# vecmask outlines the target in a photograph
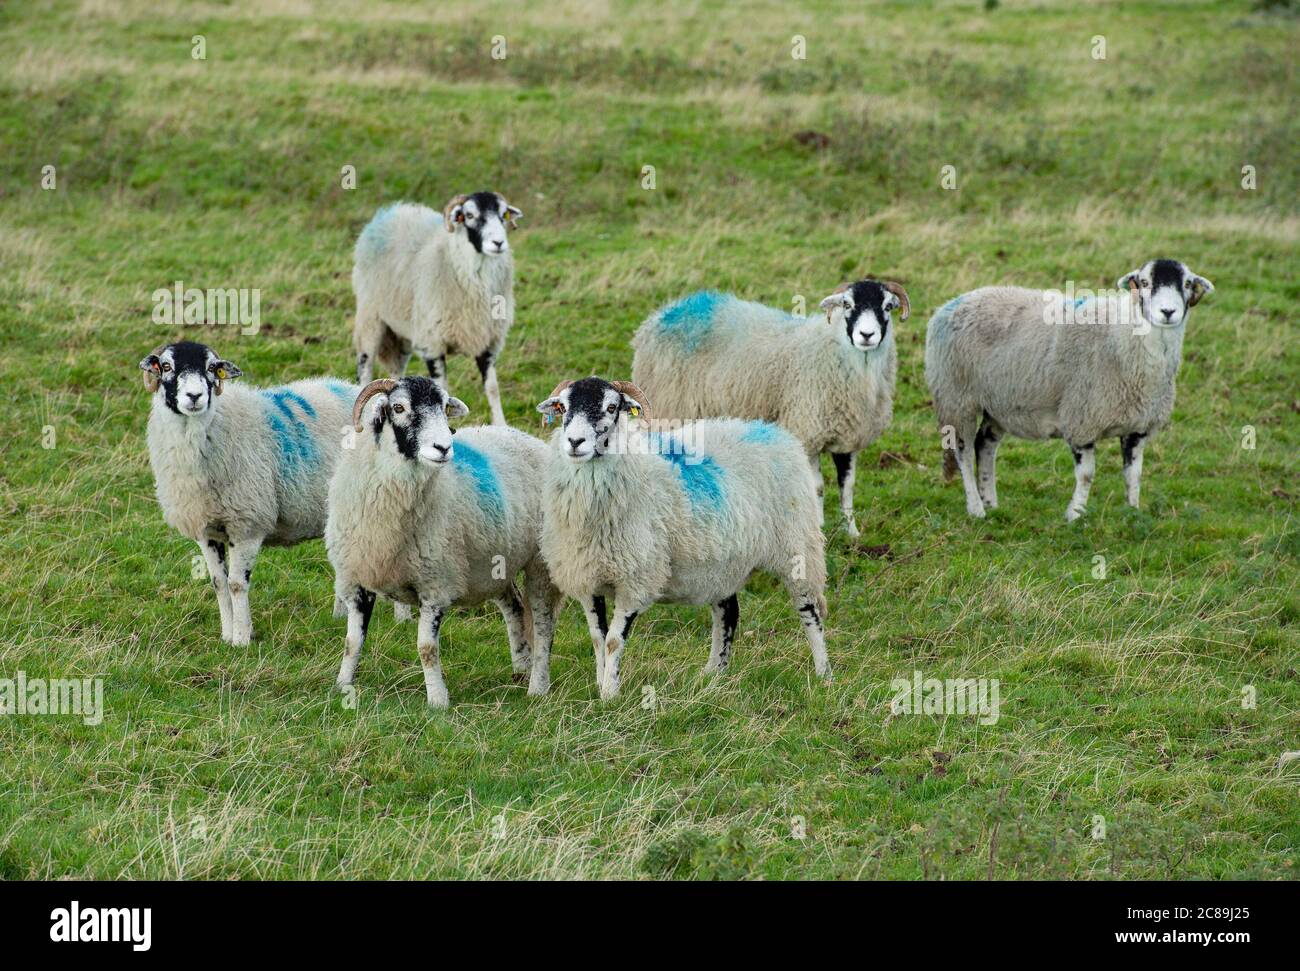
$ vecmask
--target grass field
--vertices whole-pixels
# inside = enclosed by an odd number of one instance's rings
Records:
[[[1246,2],[868,3],[564,2],[522,12],[512,4],[135,3],[89,0],[0,7],[0,678],[102,677],[104,722],[38,715],[0,717],[0,877],[252,878],[495,877],[985,878],[1296,877],[1300,829],[1300,762],[1278,758],[1300,748],[1300,354],[1294,333],[1300,217],[1299,15]],[[427,711],[413,628],[377,613],[351,711],[332,690],[344,629],[330,615],[332,576],[320,542],[263,554],[252,593],[258,636],[250,648],[223,647],[211,588],[191,576],[192,546],[161,521],[143,437],[148,405],[136,364],[155,344],[183,336],[211,343],[259,384],[350,370],[350,246],[376,206],[402,197],[433,204],[485,186],[501,190],[527,214],[514,238],[518,315],[500,367],[509,421],[541,434],[534,406],[563,377],[630,377],[629,335],[660,302],[707,285],[787,308],[867,274],[903,281],[915,311],[898,329],[900,368],[894,425],[862,459],[857,485],[861,546],[847,539],[828,496],[829,642],[836,681],[816,681],[797,621],[776,581],[756,577],[741,599],[741,636],[728,674],[707,680],[708,610],[660,606],[641,619],[625,660],[623,697],[599,703],[581,611],[568,605],[556,639],[551,695],[532,700],[511,680],[501,620],[493,608],[453,614],[443,631],[450,712]],[[1001,454],[1001,508],[981,523],[966,519],[959,484],[941,484],[939,442],[921,368],[925,319],[948,298],[981,283],[1102,286],[1157,255],[1183,259],[1218,288],[1191,316],[1173,424],[1148,450],[1141,511],[1124,506],[1117,444],[1103,444],[1088,516],[1066,526],[1072,460],[1063,444],[1010,441]],[[190,286],[260,288],[261,331],[158,327],[149,294],[180,279]],[[1002,716],[889,715],[892,679],[997,678]],[[487,406],[471,361],[452,359],[451,387],[483,421]]]

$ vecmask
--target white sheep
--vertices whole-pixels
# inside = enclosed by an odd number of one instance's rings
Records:
[[[1072,522],[1084,512],[1095,469],[1095,442],[1108,437],[1120,438],[1128,504],[1138,507],[1143,448],[1150,436],[1167,424],[1172,411],[1188,312],[1214,286],[1178,261],[1161,259],[1148,262],[1117,281],[1117,292],[1068,299],[1061,292],[1005,287],[985,287],[958,297],[941,307],[929,321],[925,354],[926,374],[941,429],[953,439],[945,441],[945,472],[960,469],[970,516],[981,517],[997,504],[995,461],[998,442],[1007,434],[1030,439],[1063,438],[1073,453],[1076,484],[1065,518]]]
[[[506,622],[515,673],[529,674],[529,695],[544,695],[549,687],[549,655],[555,620],[561,601],[538,552],[541,517],[539,484],[549,453],[543,442],[518,430],[492,426],[460,429],[454,439],[447,420],[467,414],[466,406],[427,377],[372,381],[358,395],[352,416],[359,436],[354,449],[345,451],[330,485],[325,542],[336,576],[335,593],[348,607],[348,626],[337,686],[344,688],[352,683],[377,593],[420,609],[417,642],[430,707],[447,707],[448,695],[440,665],[440,625],[449,607],[495,600]],[[521,571],[525,577],[524,600],[520,598],[515,579]],[[363,411],[373,398],[371,418],[363,424]]]
[[[495,192],[479,192],[450,199],[442,214],[424,206],[400,202],[381,208],[362,231],[356,243],[352,281],[357,304],[353,335],[359,385],[369,384],[376,358],[395,378],[404,374],[412,349],[423,359],[432,378],[446,391],[446,354],[472,355],[481,373],[494,424],[505,425],[495,364],[514,318],[513,267],[506,229],[523,213]]]
[[[253,635],[248,590],[255,561],[263,545],[289,545],[321,536],[325,525],[328,484],[341,449],[357,387],[336,379],[322,378],[298,381],[282,387],[254,388],[226,383],[241,374],[240,369],[203,344],[186,341],[161,346],[140,362],[146,388],[153,394],[146,438],[159,501],[166,522],[200,546],[217,596],[223,641],[246,646]]]
[[[634,384],[590,378],[560,384],[538,408],[545,416],[561,418],[545,483],[541,549],[556,585],[583,605],[591,634],[600,696],[607,699],[619,693],[621,659],[634,617],[657,601],[713,605],[713,640],[706,671],[721,671],[728,663],[738,619],[737,592],[755,569],[779,575],[794,601],[812,651],[817,675],[831,677],[824,641],[825,561],[815,480],[797,439],[773,424],[733,419],[691,422],[669,433],[626,422],[648,411],[644,394]],[[605,604],[612,596],[614,610],[607,622]]]
[[[828,327],[779,310],[712,291],[698,292],[659,310],[646,320],[634,336],[633,381],[648,394],[661,418],[739,417],[779,423],[803,443],[821,491],[820,453],[829,451],[835,464],[842,512],[849,536],[859,536],[852,508],[856,455],[877,439],[891,421],[897,356],[890,316],[899,307],[902,321],[909,317],[909,302],[905,290],[897,283],[866,280],[842,286],[821,302]]]

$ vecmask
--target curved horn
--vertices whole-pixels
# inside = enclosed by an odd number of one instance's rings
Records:
[[[890,281],[882,281],[882,287],[895,295],[899,299],[901,306],[900,320],[907,320],[910,314],[910,301],[905,290],[900,284]]]
[[[159,346],[152,351],[142,361],[140,366],[143,373],[143,384],[147,391],[151,393],[158,389],[160,382],[160,376],[150,369],[146,368],[144,363],[150,357],[157,357],[168,345],[164,344]]]
[[[548,397],[556,397],[564,390],[573,384],[573,380],[565,380],[560,382],[550,394]]]
[[[650,414],[650,406],[644,392],[632,382],[624,381],[611,381],[611,386],[621,393],[635,400],[640,404],[642,411],[642,417],[648,418]]]
[[[371,382],[362,389],[358,396],[354,405],[352,419],[355,432],[361,432],[363,428],[361,421],[361,415],[365,405],[370,398],[378,394],[388,394],[398,386],[398,381],[391,379],[379,379]]]
[[[444,207],[443,212],[444,224],[447,232],[454,233],[455,229],[455,224],[452,220],[451,215],[451,210],[467,201],[468,196],[463,194],[458,194],[451,199]]]

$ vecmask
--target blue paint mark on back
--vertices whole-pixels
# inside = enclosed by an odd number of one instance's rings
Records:
[[[358,255],[366,259],[374,259],[382,255],[388,248],[391,242],[392,223],[399,203],[393,203],[381,207],[363,229],[358,241]]]
[[[723,470],[712,457],[686,449],[681,439],[674,434],[650,433],[650,451],[674,466],[679,474],[683,488],[694,512],[720,512],[725,502],[725,493],[722,481]]]
[[[711,332],[716,311],[721,303],[732,298],[716,291],[700,291],[675,302],[662,310],[659,319],[659,327],[662,333],[678,340],[686,351],[693,352]]]
[[[458,472],[468,475],[475,484],[481,507],[494,518],[500,520],[505,518],[505,504],[499,481],[489,459],[484,453],[462,441],[454,441],[453,447],[452,467]]]
[[[741,437],[741,441],[749,443],[760,444],[791,443],[795,441],[791,434],[778,426],[769,422],[754,420],[746,423],[746,428]]]
[[[281,471],[286,475],[292,477],[307,469],[315,467],[319,460],[319,450],[310,430],[305,423],[304,417],[315,418],[316,412],[309,402],[300,394],[287,388],[261,389],[260,394],[268,405],[265,414],[268,425],[279,450]]]
[[[938,324],[945,324],[959,304],[965,299],[965,293],[950,300],[941,307],[935,314],[933,318],[933,323]]]
[[[358,388],[340,380],[332,379],[325,382],[326,389],[346,403],[351,404],[355,401],[356,397],[359,392]]]

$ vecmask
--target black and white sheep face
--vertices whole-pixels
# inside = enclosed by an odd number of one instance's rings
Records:
[[[377,441],[388,444],[404,459],[431,468],[439,468],[453,458],[453,441],[448,419],[463,417],[468,413],[467,407],[458,399],[445,394],[432,379],[424,377],[403,378],[386,396],[376,396],[371,426]],[[386,427],[391,434],[385,435]]]
[[[183,341],[164,346],[143,359],[138,366],[144,373],[145,388],[162,395],[166,407],[174,413],[183,417],[196,417],[204,415],[212,407],[215,395],[220,395],[224,380],[240,376],[242,372],[232,363],[223,359],[207,346],[196,342]]]
[[[537,406],[539,412],[551,418],[562,419],[561,448],[574,463],[586,462],[617,447],[620,422],[624,414],[639,414],[639,406],[637,402],[600,378],[588,377],[574,382],[555,396],[547,399]]]
[[[503,196],[493,192],[481,191],[467,197],[450,209],[450,217],[453,223],[463,226],[468,241],[477,253],[489,255],[500,255],[508,252],[507,226],[514,226],[514,219],[522,215],[520,210],[508,204]]]
[[[1159,327],[1177,327],[1184,322],[1191,307],[1196,305],[1206,293],[1213,292],[1214,288],[1210,281],[1194,273],[1184,264],[1176,260],[1156,259],[1123,276],[1116,284],[1120,290],[1128,289],[1136,293],[1142,315],[1151,325]]]
[[[852,346],[865,352],[877,348],[885,341],[891,322],[891,313],[903,303],[894,291],[873,280],[864,280],[842,288],[821,301],[820,307],[827,313],[828,324],[841,326],[847,342]],[[906,319],[907,313],[905,308],[902,318]]]

